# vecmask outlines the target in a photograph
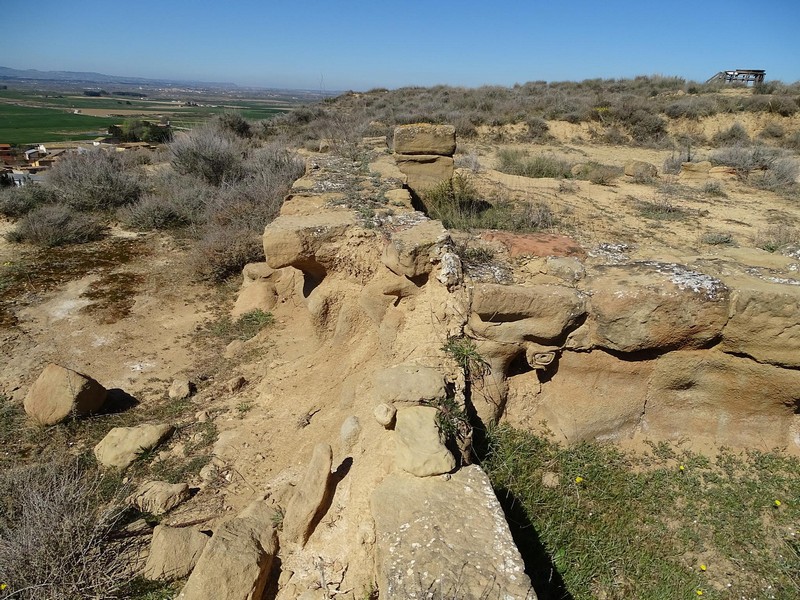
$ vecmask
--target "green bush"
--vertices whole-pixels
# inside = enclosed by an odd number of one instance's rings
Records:
[[[51,247],[92,241],[102,236],[103,226],[91,216],[77,212],[64,205],[45,205],[34,209],[23,216],[12,231],[7,236],[13,242],[25,242],[46,247]]]
[[[60,200],[70,207],[80,211],[109,210],[132,203],[138,198],[142,191],[141,176],[127,164],[126,159],[114,153],[95,150],[88,152],[70,154],[57,162],[49,172],[47,182],[54,190]]]

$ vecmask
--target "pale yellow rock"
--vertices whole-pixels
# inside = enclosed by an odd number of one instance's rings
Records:
[[[438,409],[423,405],[398,409],[396,416],[395,434],[396,450],[396,463],[399,468],[418,477],[425,477],[447,473],[453,470],[456,465],[454,457],[444,444],[441,432],[437,422]]]
[[[281,540],[299,544],[301,546],[305,545],[322,510],[324,510],[330,491],[332,460],[332,449],[330,445],[322,443],[315,446],[311,459],[302,479],[295,489],[286,509],[282,527]]]
[[[167,424],[146,424],[133,427],[120,427],[114,428],[94,447],[94,453],[99,463],[103,466],[123,469],[128,467],[143,452],[157,446],[174,431],[174,427]]]
[[[184,578],[191,573],[210,538],[199,531],[188,527],[176,528],[158,525],[154,530],[147,561],[142,574],[148,579],[155,580],[175,580]]]
[[[107,392],[105,388],[92,378],[61,366],[51,363],[45,368],[31,387],[24,401],[25,412],[41,425],[50,425],[58,423],[72,415],[83,416],[100,410],[106,400]]]
[[[452,156],[455,152],[456,146],[456,136],[455,127],[451,125],[439,125],[424,123],[418,123],[399,126],[395,128],[393,146],[394,152],[399,154]]]
[[[165,513],[187,500],[190,496],[189,486],[185,483],[173,484],[161,481],[148,481],[141,484],[134,494],[129,497],[129,503],[142,512],[157,516]]]
[[[441,222],[433,220],[424,220],[406,229],[394,233],[384,250],[381,259],[384,265],[397,274],[412,278],[429,273],[433,270],[432,256],[438,244],[445,240],[447,235]]]
[[[398,168],[407,177],[407,185],[415,194],[420,195],[443,182],[452,179],[454,172],[454,161],[450,156],[427,155],[411,155],[395,154],[395,158]]]

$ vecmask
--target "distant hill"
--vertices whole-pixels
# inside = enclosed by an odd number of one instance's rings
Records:
[[[234,89],[238,87],[236,84],[227,82],[208,82],[141,78],[137,77],[126,77],[110,75],[93,72],[51,71],[41,71],[34,69],[27,69],[23,70],[0,66],[0,79],[16,79],[89,83],[106,84],[171,85],[177,85],[211,87]]]

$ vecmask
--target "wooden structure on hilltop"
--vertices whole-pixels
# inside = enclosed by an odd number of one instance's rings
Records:
[[[743,83],[746,85],[763,83],[765,78],[765,70],[745,69],[737,69],[733,70],[721,71],[706,81],[706,83],[721,81],[727,84],[734,83]]]

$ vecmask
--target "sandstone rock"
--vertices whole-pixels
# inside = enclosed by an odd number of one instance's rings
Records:
[[[800,399],[800,371],[760,364],[748,358],[735,357],[715,350],[671,352],[659,358],[650,381],[642,426],[642,432],[660,439],[680,439],[699,440],[735,447],[764,448],[785,447],[800,448],[800,441],[792,431],[794,415]]]
[[[477,284],[474,289],[472,307],[469,324],[473,332],[479,336],[496,341],[509,343],[528,341],[543,343],[555,342],[577,326],[586,311],[584,299],[575,289],[556,285],[506,286],[498,284]]]
[[[422,406],[415,406],[399,409],[396,416],[395,434],[396,446],[396,461],[399,468],[418,477],[424,477],[451,472],[456,466],[455,459],[450,451],[444,445],[441,432],[437,421],[438,410],[434,407]]]
[[[325,211],[310,215],[281,215],[266,226],[263,238],[264,252],[269,266],[276,269],[290,266],[319,279],[323,277],[336,255],[336,244],[332,244],[340,238],[348,228],[355,224],[355,218],[351,211]]]
[[[461,284],[463,280],[462,263],[458,255],[452,252],[446,252],[441,255],[440,262],[440,269],[437,275],[437,280],[450,290],[454,287]]]
[[[583,265],[577,258],[573,257],[549,256],[545,261],[547,273],[570,283],[574,283],[579,281],[585,277],[585,269]]]
[[[658,177],[658,169],[653,165],[643,161],[635,160],[627,161],[624,167],[624,175],[632,177],[646,179]]]
[[[273,560],[277,552],[277,538],[273,523],[275,513],[265,501],[256,501],[249,505],[242,513],[219,527],[206,545],[178,599],[185,600],[261,600]]]
[[[226,387],[229,393],[235,393],[239,391],[245,387],[248,382],[243,376],[239,375],[234,377],[230,379],[226,382]]]
[[[243,287],[262,279],[269,279],[276,271],[269,266],[266,262],[258,262],[256,263],[249,263],[244,266],[243,271]]]
[[[433,267],[431,260],[431,255],[442,240],[446,233],[440,221],[425,220],[407,229],[394,233],[385,248],[382,257],[382,262],[394,273],[412,278],[431,272]]]
[[[167,424],[146,424],[133,427],[120,427],[114,428],[94,447],[94,453],[99,463],[106,467],[127,468],[143,452],[155,447],[172,434],[174,428]]]
[[[386,428],[389,428],[393,424],[397,410],[392,404],[381,403],[376,405],[373,411],[373,414],[377,422]]]
[[[377,372],[374,377],[374,390],[378,401],[389,404],[394,403],[404,403],[417,404],[443,398],[447,395],[443,375],[434,368],[411,364],[401,364]]]
[[[393,148],[395,153],[399,154],[452,156],[455,152],[456,146],[456,136],[455,127],[451,125],[437,125],[424,123],[403,125],[395,127]]]
[[[142,574],[145,578],[153,580],[172,580],[181,579],[189,575],[195,566],[210,537],[190,527],[182,528],[173,528],[158,524],[154,529],[148,557]]]
[[[684,266],[670,263],[642,262],[610,267],[602,267],[599,274],[591,278],[587,283],[591,297],[591,316],[596,326],[595,339],[596,346],[623,352],[654,350],[662,351],[683,348],[699,348],[711,343],[719,338],[728,318],[729,290],[722,282],[710,276],[691,270]]]
[[[107,390],[92,378],[61,366],[51,363],[45,368],[31,387],[24,400],[24,409],[27,414],[42,425],[52,425],[67,419],[70,415],[81,416],[93,413],[101,409],[107,397]]]
[[[409,211],[413,211],[414,210],[411,196],[407,189],[400,188],[400,189],[389,190],[384,193],[384,195],[389,205],[401,207]]]
[[[331,490],[332,450],[329,444],[316,444],[311,459],[302,480],[297,486],[286,509],[281,537],[282,541],[287,541],[304,546],[326,506]]]
[[[537,256],[571,256],[582,258],[586,257],[586,252],[577,241],[570,237],[556,234],[540,233],[521,234],[501,231],[482,232],[480,238],[487,241],[497,241],[505,246],[510,257],[514,258],[520,256],[530,255]]]
[[[735,286],[731,300],[731,316],[722,332],[721,350],[735,354],[745,354],[759,361],[794,368],[800,367],[800,322],[797,318],[800,314],[800,286],[765,281],[753,278],[730,283]]]
[[[451,157],[435,155],[406,155],[396,154],[395,159],[400,170],[407,177],[407,186],[415,193],[419,195],[445,181],[452,179],[454,172],[454,162]]]
[[[515,405],[524,402],[524,396],[531,391],[515,388],[523,383],[511,382],[507,411],[509,420],[517,426],[531,426],[544,421],[560,440],[571,443],[587,440],[612,440],[632,437],[644,412],[647,395],[647,383],[653,371],[654,361],[625,361],[600,350],[589,352],[564,352],[558,360],[558,366],[544,384],[532,375],[532,385],[536,394],[527,404]]]
[[[231,317],[235,319],[245,314],[254,310],[259,310],[267,312],[273,309],[276,305],[278,301],[278,293],[275,284],[269,281],[263,280],[257,280],[248,285],[240,290],[235,303],[231,311]]]
[[[542,485],[547,488],[553,489],[557,489],[560,485],[560,477],[558,473],[552,472],[544,472],[542,475]]]
[[[169,398],[173,400],[183,400],[188,398],[191,396],[193,389],[193,385],[189,380],[183,379],[175,379],[172,383],[168,391]]]
[[[161,481],[147,481],[142,484],[128,500],[130,504],[142,512],[149,513],[156,516],[161,515],[171,510],[190,497],[189,487],[186,483],[172,484]]]
[[[702,181],[709,178],[709,172],[712,167],[712,163],[709,161],[702,161],[698,162],[688,162],[682,163],[680,172],[679,179],[683,181]]]
[[[349,416],[342,424],[340,431],[340,442],[344,451],[349,451],[355,444],[361,432],[361,427],[359,419],[355,416]]]
[[[502,511],[487,476],[475,465],[462,468],[447,481],[442,478],[418,478],[400,473],[390,475],[373,491],[371,507],[376,526],[377,580],[381,600],[406,600],[410,590],[436,589],[443,598],[496,598],[520,600],[536,600],[530,582],[524,571],[524,563],[513,541]]]

